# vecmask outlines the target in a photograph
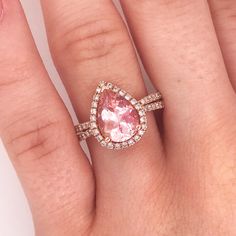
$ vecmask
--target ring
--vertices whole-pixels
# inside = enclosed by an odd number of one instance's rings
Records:
[[[162,95],[158,92],[149,95],[138,101],[128,93],[122,89],[108,82],[101,81],[99,84],[93,97],[90,114],[90,121],[76,125],[75,128],[76,134],[80,141],[84,140],[93,135],[101,145],[109,149],[123,149],[133,145],[141,139],[147,129],[147,121],[146,112],[152,111],[165,108],[162,99]]]

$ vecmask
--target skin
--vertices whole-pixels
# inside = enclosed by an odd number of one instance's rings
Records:
[[[21,7],[17,0],[3,0],[0,4],[3,8],[0,25],[0,134],[15,168],[20,178],[32,211],[37,236],[121,236],[184,236],[232,236],[236,235],[236,100],[235,92],[236,86],[236,4],[235,0],[222,1],[218,0],[169,0],[122,0],[121,3],[135,44],[147,72],[154,85],[163,95],[166,107],[161,118],[163,127],[158,128],[154,114],[148,114],[148,131],[140,142],[131,148],[121,151],[104,150],[92,137],[88,142],[93,165],[91,166],[78,142],[71,119],[64,105],[53,86],[38,54]],[[136,98],[140,98],[146,95],[146,91],[135,52],[126,28],[112,2],[108,0],[41,0],[48,36],[49,45],[55,64],[67,90],[76,113],[81,122],[88,120],[91,98],[99,80],[110,81],[126,90]]]

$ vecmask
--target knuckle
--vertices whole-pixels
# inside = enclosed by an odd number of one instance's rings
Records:
[[[162,7],[164,11],[165,14],[167,10],[168,12],[172,13],[167,16],[170,17],[171,21],[174,17],[174,19],[190,18],[188,17],[192,14],[193,16],[195,13],[195,9],[199,9],[200,7],[201,1],[187,0],[160,0],[160,4]],[[198,17],[200,20],[201,15],[199,15]]]
[[[138,4],[145,8],[146,7],[151,7],[155,6],[168,7],[174,7],[174,9],[185,7],[189,5],[190,5],[196,1],[190,0],[134,0],[135,4],[134,5]],[[125,0],[121,0],[123,1]]]
[[[65,132],[62,131],[68,127],[65,127],[64,121],[53,120],[48,118],[37,118],[33,117],[29,118],[23,117],[25,118],[19,119],[8,126],[5,130],[4,142],[7,149],[15,162],[21,162],[39,160],[43,158],[49,157],[58,152],[65,144],[66,137],[64,136]]]
[[[235,1],[231,0],[226,0],[228,1],[223,1],[219,4],[216,5],[218,6],[212,6],[212,13],[213,17],[220,18],[222,23],[223,23],[224,28],[228,29],[226,30],[236,31],[236,25],[235,27],[236,19],[236,6]],[[234,41],[233,39],[232,41]]]
[[[226,1],[221,1],[220,4],[218,4],[212,5],[212,12],[214,15],[221,16],[233,16],[233,18],[236,14],[235,13],[236,8],[235,1],[233,0],[224,0]]]
[[[77,25],[73,28],[66,31],[62,36],[63,42],[60,40],[55,40],[51,43],[53,51],[57,54],[61,54],[65,55],[67,61],[78,63],[93,60],[97,60],[108,56],[117,48],[125,42],[128,41],[124,33],[123,35],[121,24],[115,24],[112,21],[100,19],[102,20],[91,21],[87,23],[81,25]]]
[[[1,74],[5,75],[0,79],[0,92],[4,92],[7,88],[14,87],[18,86],[20,82],[26,81],[31,77],[30,73],[32,70],[32,66],[30,62],[20,61],[16,64],[13,65],[12,62],[16,59],[11,59],[12,58],[5,60],[6,59],[0,60],[0,66]]]

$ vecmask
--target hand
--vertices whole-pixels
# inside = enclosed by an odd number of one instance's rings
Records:
[[[41,236],[60,236],[64,235],[103,236],[211,236],[236,236],[236,92],[236,30],[236,4],[234,0],[223,1],[215,0],[203,1],[125,0],[121,1],[136,46],[147,71],[153,83],[162,93],[165,101],[165,109],[159,126],[153,114],[148,114],[148,131],[140,142],[130,148],[120,151],[113,151],[102,148],[92,137],[88,143],[93,165],[91,166],[78,142],[70,116],[52,84],[38,54],[18,0],[2,0],[3,12],[0,23],[0,127],[2,138],[21,181],[30,204],[34,218],[36,235]],[[83,122],[88,120],[92,96],[100,80],[110,81],[125,89],[137,99],[147,95],[135,52],[125,26],[112,2],[107,0],[41,0],[42,4],[51,52],[58,70],[67,90],[79,120]]]

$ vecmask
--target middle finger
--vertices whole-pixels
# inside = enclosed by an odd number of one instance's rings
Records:
[[[164,112],[165,142],[172,155],[174,163],[182,165],[186,162],[186,155],[191,156],[192,152],[198,142],[202,146],[209,141],[209,133],[217,131],[216,137],[219,137],[219,132],[229,132],[224,125],[220,125],[223,120],[233,123],[232,111],[235,106],[235,94],[228,78],[208,7],[207,2],[203,0],[195,1],[166,1],[162,0],[140,1],[122,0],[122,4],[137,46],[147,70],[155,85],[159,86],[165,98],[165,102],[166,108]],[[183,162],[174,158],[178,153]],[[199,152],[194,155],[200,155]]]

